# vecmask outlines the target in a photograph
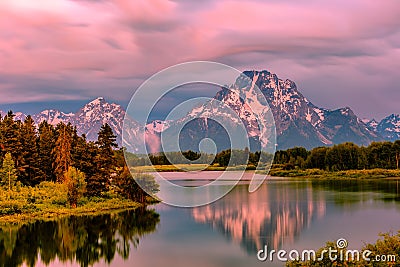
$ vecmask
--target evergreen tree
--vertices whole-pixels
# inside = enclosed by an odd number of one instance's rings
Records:
[[[116,166],[116,162],[113,149],[118,147],[116,141],[116,137],[113,132],[111,128],[108,124],[103,124],[98,134],[98,139],[96,143],[98,150],[97,154],[94,160],[96,169],[96,173],[88,178],[88,194],[91,196],[99,196],[102,192],[106,191],[112,174]]]
[[[39,153],[38,154],[37,137],[36,130],[34,122],[31,116],[27,116],[22,126],[21,130],[20,139],[22,148],[21,152],[24,164],[21,168],[20,175],[20,180],[23,184],[32,186],[39,182],[39,178],[43,175],[38,161]]]
[[[8,152],[7,154],[6,152],[3,162],[1,170],[0,168],[0,173],[2,185],[6,187],[10,190],[15,184],[17,180],[17,171],[15,167],[15,165],[10,152]]]
[[[38,152],[38,165],[42,171],[41,176],[37,178],[38,182],[45,181],[55,181],[54,169],[53,167],[54,157],[53,153],[55,145],[55,128],[46,121],[41,122],[39,125]]]
[[[59,123],[56,130],[57,132],[57,139],[53,150],[54,158],[54,172],[56,177],[56,181],[61,183],[64,182],[64,177],[65,179],[64,173],[67,171],[71,164],[71,152],[72,132],[72,128],[70,124],[66,125],[63,123]]]
[[[94,160],[96,156],[97,152],[97,148],[93,142],[87,142],[86,135],[78,136],[75,129],[72,139],[71,158],[72,156],[72,166],[76,168],[85,173],[86,177],[90,177],[95,174],[96,168]]]
[[[116,141],[116,137],[113,132],[111,128],[108,124],[104,124],[101,128],[98,134],[98,139],[96,143],[99,149],[99,153],[96,158],[96,163],[97,161],[99,169],[104,169],[104,172],[109,174],[111,170],[115,167],[116,161],[114,155],[114,149],[118,147]]]
[[[3,141],[2,146],[3,144],[4,150],[3,148],[4,153],[10,152],[12,156],[15,163],[15,166],[18,170],[20,166],[24,165],[21,150],[22,152],[22,146],[20,141],[21,121],[14,121],[14,115],[12,111],[9,111],[7,115],[4,117],[2,125],[2,133]]]

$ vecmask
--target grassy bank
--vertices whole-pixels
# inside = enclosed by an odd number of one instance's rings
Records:
[[[368,179],[391,178],[400,178],[400,170],[379,169],[359,170],[335,171],[328,171],[317,169],[302,169],[298,168],[290,170],[287,170],[282,166],[276,163],[271,169],[268,174],[277,177],[311,178],[332,179]],[[226,168],[217,165],[197,164],[179,164],[175,165],[165,165],[141,166],[133,167],[132,170],[139,172],[172,172],[195,171],[223,171],[227,170],[229,171],[242,170],[245,168],[248,170],[255,170],[255,166],[238,166]],[[265,173],[264,171],[258,170],[259,173]]]
[[[290,177],[309,178],[332,179],[369,179],[392,178],[400,178],[400,170],[377,169],[363,170],[358,170],[336,171],[328,171],[317,169],[303,169],[285,170],[279,167],[275,167],[270,170],[269,175],[279,177]]]
[[[11,191],[1,188],[0,191],[0,224],[19,224],[37,220],[48,220],[71,215],[80,215],[99,214],[128,209],[138,208],[142,204],[129,200],[125,199],[115,193],[109,192],[100,197],[96,197],[88,198],[84,197],[80,199],[76,208],[71,208],[68,203],[67,198],[67,191],[64,185],[49,182],[45,182],[36,187],[22,187],[18,186]]]

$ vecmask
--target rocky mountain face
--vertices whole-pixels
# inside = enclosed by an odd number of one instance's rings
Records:
[[[300,145],[309,148],[324,145],[329,145],[341,143],[348,141],[361,145],[366,145],[373,141],[378,141],[382,139],[376,132],[368,128],[354,113],[349,107],[332,110],[318,107],[305,98],[298,90],[296,84],[292,81],[279,79],[276,75],[266,71],[253,71],[244,73],[253,80],[257,77],[256,83],[262,91],[268,102],[273,112],[277,128],[278,142],[278,149],[285,149],[291,147]]]
[[[67,113],[57,110],[45,110],[32,116],[35,122],[39,125],[42,121],[46,121],[53,125],[57,125],[59,122],[70,123],[75,126],[76,126],[78,134],[85,134],[88,140],[97,140],[97,134],[103,124],[108,123],[112,128],[117,137],[119,144],[121,141],[122,125],[125,113],[124,109],[121,106],[114,103],[111,104],[105,101],[104,97],[100,97],[84,105],[77,113]]]
[[[360,120],[349,107],[331,110],[316,106],[301,94],[293,81],[279,79],[277,75],[264,70],[265,71],[247,71],[243,73],[252,80],[251,88],[239,88],[240,84],[236,85],[239,93],[223,88],[214,96],[215,100],[222,102],[229,109],[225,110],[220,106],[216,106],[211,102],[194,107],[187,115],[176,121],[154,121],[145,125],[139,125],[135,120],[128,120],[129,130],[124,136],[131,145],[130,150],[142,153],[143,137],[138,134],[140,127],[145,127],[146,137],[146,142],[151,144],[151,151],[156,152],[159,148],[160,133],[165,132],[174,135],[179,134],[172,129],[182,128],[179,138],[181,149],[185,150],[189,149],[198,150],[198,143],[204,138],[210,138],[215,140],[218,150],[229,148],[231,144],[227,131],[221,125],[225,125],[239,135],[243,133],[236,128],[240,120],[245,126],[250,142],[251,149],[256,150],[260,145],[265,145],[268,140],[264,140],[256,119],[250,109],[248,103],[252,103],[252,109],[256,108],[261,113],[266,113],[268,109],[252,91],[254,84],[258,86],[269,105],[275,121],[276,128],[278,149],[284,149],[296,146],[302,146],[309,149],[318,146],[332,145],[349,141],[361,145],[368,145],[371,141],[392,140],[400,139],[400,116],[393,114],[379,122],[372,120]],[[79,134],[85,134],[88,140],[96,140],[98,132],[102,124],[108,123],[116,134],[118,143],[122,145],[122,127],[125,111],[119,104],[109,103],[100,97],[85,105],[77,113],[67,113],[57,110],[45,110],[32,116],[37,124],[45,120],[54,125],[60,122],[70,123],[76,126]],[[18,111],[15,119],[25,120],[26,115]],[[211,114],[213,119],[207,119]],[[4,116],[5,112],[0,112]]]
[[[374,125],[377,133],[378,132],[385,140],[393,141],[398,140],[400,139],[400,115],[398,114],[393,114],[385,118],[380,122],[378,123],[377,124],[375,120],[370,121],[368,125]]]
[[[280,79],[274,74],[267,71],[247,71],[243,73],[248,76],[259,88],[265,97],[272,111],[276,126],[277,139],[278,149],[285,149],[296,146],[302,146],[309,149],[313,147],[331,145],[349,141],[361,145],[366,145],[373,141],[378,141],[383,139],[377,132],[370,128],[354,114],[352,110],[348,107],[335,110],[330,110],[318,107],[305,98],[298,90],[296,85],[293,81]],[[258,124],[244,114],[252,114],[240,98],[238,99],[232,91],[227,89],[223,89],[215,95],[216,99],[225,103],[238,114],[246,127],[249,137],[257,139],[259,133]],[[190,125],[191,132],[200,132],[204,135],[212,134],[216,136],[220,136],[224,134],[216,132],[216,127],[211,131],[205,128],[203,123],[199,119],[199,123]],[[209,112],[206,107],[196,107],[188,116],[193,113],[200,114]],[[243,98],[249,97],[245,94]]]

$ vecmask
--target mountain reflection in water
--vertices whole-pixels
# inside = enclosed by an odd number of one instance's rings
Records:
[[[261,187],[260,189],[253,193],[243,192],[248,190],[246,186],[237,187],[224,198],[217,202],[210,205],[197,208],[191,212],[196,222],[210,224],[214,228],[224,233],[226,237],[241,245],[247,252],[252,254],[266,244],[275,249],[280,248],[283,242],[293,242],[303,229],[309,227],[311,222],[316,219],[323,217],[326,211],[326,202],[323,192],[312,191],[312,183],[288,183],[284,186],[281,181],[280,183],[270,183]]]

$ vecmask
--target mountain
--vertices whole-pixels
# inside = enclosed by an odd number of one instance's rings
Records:
[[[379,121],[378,123],[375,119],[369,120],[370,119],[366,119],[362,120],[367,126],[370,130],[377,132],[377,127],[379,123]]]
[[[38,124],[39,124],[44,121],[46,121],[52,125],[56,125],[60,122],[69,123],[67,122],[72,122],[72,119],[74,115],[73,113],[64,113],[58,110],[45,110],[41,112],[32,116],[33,120]]]
[[[144,139],[150,152],[156,152],[160,150],[160,136],[162,132],[167,136],[179,136],[180,150],[198,150],[200,141],[206,137],[215,140],[218,151],[231,147],[231,142],[227,132],[233,132],[238,138],[244,135],[242,129],[238,127],[240,120],[245,126],[251,150],[257,150],[261,146],[272,145],[268,137],[271,133],[262,132],[253,113],[250,108],[256,108],[259,114],[272,114],[276,127],[278,149],[285,149],[296,146],[302,146],[309,149],[313,147],[331,145],[349,141],[361,145],[367,145],[373,141],[392,140],[400,139],[400,116],[393,114],[380,121],[359,119],[349,107],[332,110],[316,106],[300,93],[295,82],[288,79],[284,80],[269,71],[247,71],[243,72],[252,82],[244,88],[240,78],[230,87],[233,91],[223,87],[216,93],[214,100],[195,107],[180,119],[173,121],[166,121],[156,120],[145,125],[141,125],[133,119],[127,118],[125,122],[128,130],[124,135],[126,139],[124,144],[130,144],[128,150],[144,153]],[[102,97],[98,97],[85,105],[75,113],[67,113],[57,110],[45,110],[32,116],[37,124],[45,120],[54,126],[60,122],[70,123],[76,127],[79,134],[85,134],[88,140],[96,140],[98,132],[102,124],[108,123],[116,134],[118,144],[122,145],[122,127],[125,111],[120,105],[108,102]],[[269,105],[271,112],[254,90],[254,85],[258,86]],[[17,111],[15,119],[25,120],[26,115]],[[143,126],[146,137],[139,135],[143,130]],[[4,112],[0,111],[1,116],[5,116]],[[264,131],[271,129],[269,125]],[[221,124],[228,127],[228,131]],[[224,105],[215,104],[219,102]]]
[[[53,125],[56,125],[61,122],[70,123],[75,126],[76,126],[78,134],[85,134],[88,140],[97,140],[97,134],[103,124],[108,123],[116,134],[118,143],[121,143],[122,125],[125,113],[124,109],[120,105],[113,103],[111,104],[105,101],[104,97],[99,97],[85,105],[75,113],[65,113],[58,110],[45,110],[32,116],[37,125],[44,121],[46,121]]]
[[[366,145],[373,141],[377,141],[381,139],[375,132],[370,130],[354,113],[349,107],[332,110],[318,107],[312,103],[299,92],[295,83],[289,79],[283,80],[278,78],[276,74],[273,74],[267,71],[246,71],[245,74],[256,83],[266,98],[273,112],[277,128],[278,142],[278,149],[284,149],[296,146],[302,146],[309,148],[324,145],[330,145],[350,141],[362,145]]]
[[[385,140],[393,141],[398,140],[400,139],[400,115],[398,114],[393,114],[385,118],[376,126],[376,130],[381,136],[385,138]]]
[[[71,123],[77,127],[78,133],[85,134],[89,140],[97,140],[97,135],[101,127],[104,123],[108,123],[113,130],[117,137],[118,143],[121,143],[122,126],[125,113],[124,109],[120,105],[113,103],[111,104],[105,101],[104,97],[100,97],[83,106],[72,118]]]
[[[275,120],[277,136],[278,149],[285,149],[296,146],[302,146],[309,149],[318,146],[331,145],[349,141],[353,142],[360,145],[366,145],[373,141],[383,140],[376,132],[368,127],[363,121],[359,119],[349,107],[332,110],[318,107],[312,103],[299,92],[295,83],[289,79],[283,80],[278,78],[277,75],[264,70],[265,71],[246,71],[243,73],[252,80],[252,83],[257,85],[266,99],[270,107]],[[245,125],[251,141],[260,142],[264,140],[256,140],[259,133],[257,122],[251,117],[246,116],[245,114],[252,114],[251,110],[244,104],[244,99],[248,97],[248,88],[241,88],[244,93],[243,97],[239,98],[236,93],[228,89],[223,88],[216,94],[215,98],[230,107],[240,118]],[[190,132],[200,133],[204,136],[225,136],[225,134],[216,126],[206,128],[203,119],[197,119],[197,123],[193,122],[190,126]],[[187,116],[187,121],[193,114],[202,117],[202,114],[207,114],[211,112],[207,105],[195,107]],[[198,142],[190,138],[190,136],[185,136],[180,140],[183,141],[182,147],[187,147],[192,143]],[[226,116],[226,120],[233,120]],[[223,144],[224,148],[229,144]]]
[[[260,144],[264,147],[269,145],[269,137],[268,133],[262,133],[259,128],[256,116],[250,110],[249,101],[253,108],[259,108],[259,113],[267,115],[262,118],[267,122],[268,106],[261,103],[256,93],[253,89],[254,85],[247,88],[235,88],[233,93],[225,88],[218,92],[213,101],[208,101],[192,109],[187,115],[176,121],[171,123],[168,129],[163,133],[167,135],[168,140],[173,140],[174,136],[179,136],[179,144],[182,150],[199,150],[198,145],[202,139],[207,138],[214,140],[218,152],[219,151],[230,148],[238,149],[250,146],[254,150],[259,150]],[[167,146],[173,141],[168,143],[166,148],[174,151],[173,147]],[[245,100],[239,94],[245,94]],[[240,122],[243,122],[245,128],[242,127]],[[271,144],[274,148],[275,143]]]

